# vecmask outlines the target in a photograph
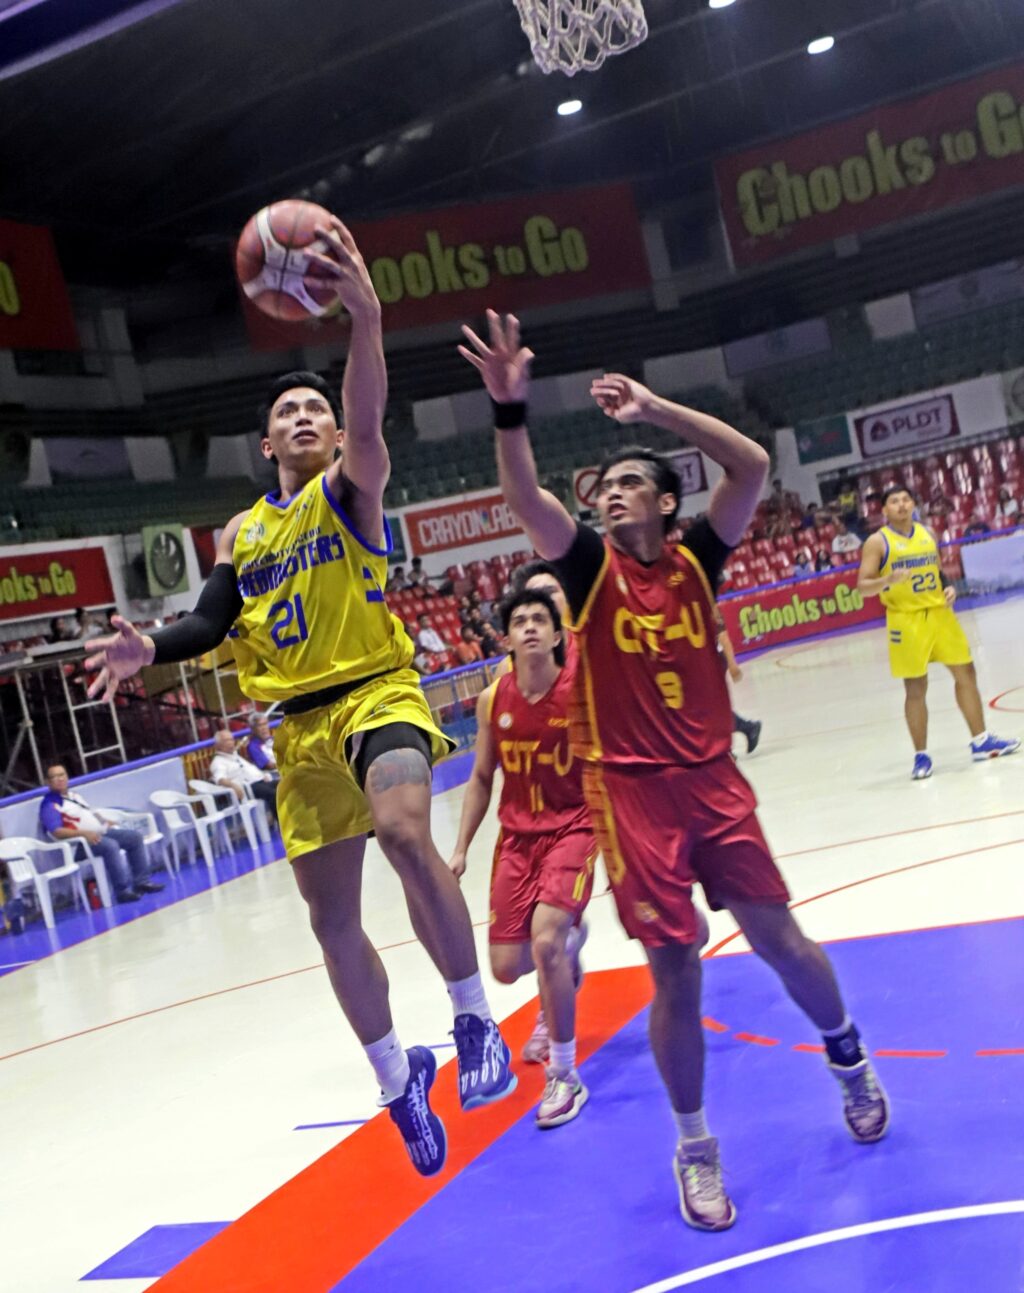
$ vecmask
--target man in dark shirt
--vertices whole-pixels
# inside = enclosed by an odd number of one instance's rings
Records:
[[[681,493],[680,477],[662,457],[643,447],[620,448],[601,464],[596,506],[608,537],[574,521],[553,494],[540,488],[525,423],[531,352],[520,347],[518,321],[488,312],[489,342],[464,327],[468,343],[459,352],[477,368],[493,401],[500,483],[505,498],[541,557],[551,562],[564,586],[581,661],[574,703],[574,751],[586,759],[585,790],[623,926],[644,945],[656,987],[649,1024],[652,1048],[672,1102],[680,1135],[674,1162],[683,1218],[698,1229],[721,1230],[733,1225],[736,1213],[722,1182],[717,1140],[708,1133],[703,1106],[703,1034],[701,1022],[701,921],[691,901],[692,885],[699,881],[712,908],[728,907],[756,953],[777,971],[789,994],[822,1033],[829,1066],[841,1085],[847,1129],[862,1144],[880,1139],[888,1127],[889,1105],[840,995],[828,958],[799,928],[787,906],[788,894],[757,821],[754,794],[731,758],[732,713],[715,646],[713,594],[725,561],[749,525],[768,471],[765,450],[717,419],[661,399],[634,380],[613,373],[595,381],[590,392],[605,413],[619,423],[650,422],[697,447],[724,470],[706,512],[674,547],[664,541],[674,524]]]

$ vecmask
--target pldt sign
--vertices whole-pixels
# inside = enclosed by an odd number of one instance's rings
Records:
[[[952,395],[945,394],[925,400],[877,411],[853,418],[863,457],[868,458],[913,449],[923,444],[948,438],[959,434],[959,427]]]

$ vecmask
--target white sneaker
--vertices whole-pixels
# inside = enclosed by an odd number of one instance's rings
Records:
[[[544,1013],[541,1009],[538,1014],[533,1032],[525,1044],[521,1053],[522,1061],[532,1064],[547,1064],[550,1054],[550,1041]]]
[[[559,1126],[576,1118],[589,1098],[588,1090],[582,1083],[576,1070],[571,1070],[568,1074],[557,1075],[549,1068],[547,1072],[547,1082],[535,1115],[536,1125],[543,1130]]]
[[[694,1228],[711,1231],[719,1231],[731,1227],[736,1219],[736,1208],[724,1189],[717,1138],[710,1137],[679,1141],[673,1163],[679,1193],[681,1214],[686,1222]]]

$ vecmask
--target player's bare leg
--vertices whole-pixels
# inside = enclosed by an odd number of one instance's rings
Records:
[[[534,910],[531,925],[531,943],[533,959],[537,969],[540,995],[549,1041],[546,1087],[536,1113],[537,1126],[547,1129],[558,1126],[574,1119],[587,1101],[588,1093],[576,1070],[576,977],[574,959],[566,945],[574,922],[571,914],[548,904],[538,903]]]
[[[529,942],[504,944],[490,944],[490,957],[492,973],[499,983],[509,985],[515,983],[520,978],[533,972],[534,966],[532,949]]]
[[[928,685],[927,674],[917,678],[905,678],[905,715],[915,752],[923,752],[927,749],[928,715],[926,699]]]
[[[673,944],[645,949],[656,988],[649,1018],[649,1036],[654,1057],[669,1094],[679,1134],[673,1165],[679,1191],[681,1213],[688,1224],[703,1230],[721,1230],[732,1226],[737,1212],[723,1185],[717,1140],[708,1132],[703,1105],[704,1041],[701,1019],[701,982],[700,941],[689,944]]]
[[[455,1015],[454,1033],[459,1060],[460,1099],[465,1110],[491,1103],[514,1090],[517,1081],[510,1067],[510,1055],[492,1018],[480,976],[470,916],[461,889],[434,844],[430,829],[431,773],[426,757],[417,749],[405,748],[384,751],[369,764],[364,787],[379,845],[401,880],[414,930],[446,982]]]
[[[947,666],[953,677],[956,702],[968,726],[972,738],[979,737],[985,730],[983,704],[977,683],[975,667],[973,663]]]
[[[332,987],[345,1015],[364,1048],[381,1088],[380,1100],[399,1129],[413,1165],[422,1175],[433,1175],[443,1167],[446,1155],[446,1134],[442,1123],[430,1109],[429,1094],[437,1064],[426,1047],[403,1049],[394,1030],[388,998],[389,984],[384,965],[361,925],[361,885],[365,835],[324,846],[295,860],[293,869],[298,887],[308,906],[311,925],[322,950]]]
[[[829,1067],[842,1087],[845,1121],[853,1138],[864,1144],[879,1140],[887,1130],[890,1112],[888,1099],[877,1078],[857,1030],[846,1011],[832,967],[823,950],[804,934],[786,905],[730,901],[729,908],[755,953],[778,973],[790,996],[822,1033]]]

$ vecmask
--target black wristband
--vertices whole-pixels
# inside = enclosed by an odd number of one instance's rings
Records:
[[[517,429],[523,427],[526,422],[527,404],[523,401],[504,403],[500,403],[491,399],[495,428],[501,430]]]

